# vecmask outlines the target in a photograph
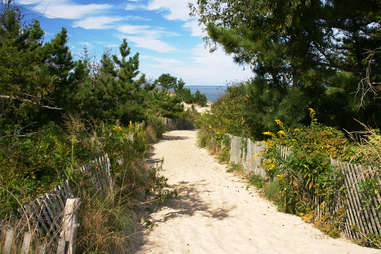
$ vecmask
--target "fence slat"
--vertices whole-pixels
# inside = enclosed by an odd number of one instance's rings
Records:
[[[356,170],[355,169],[352,165],[347,163],[342,163],[349,168],[349,172],[351,177],[352,177],[352,183],[355,197],[355,201],[357,205],[358,209],[359,216],[359,220],[362,226],[362,233],[368,234],[371,233],[368,227],[367,221],[367,217],[362,206],[361,196],[359,186],[358,187],[359,182]]]
[[[63,210],[65,205],[64,202],[61,197],[60,193],[59,186],[56,186],[54,190],[55,194],[54,192],[55,197],[58,201],[60,206],[60,210]]]
[[[45,202],[48,209],[48,211],[51,215],[52,218],[55,218],[59,216],[59,210],[57,209],[57,205],[59,205],[55,203],[59,201],[54,200],[52,195],[50,194],[45,194],[44,202]]]
[[[45,233],[50,234],[51,232],[52,226],[54,223],[54,218],[52,218],[50,217],[45,204],[39,197],[37,200],[36,200],[39,205],[40,209],[41,212],[40,212],[42,216],[41,217],[44,222],[47,222],[47,225],[48,231]]]
[[[40,234],[42,231],[40,227],[39,228],[36,222],[35,224],[35,218],[36,216],[33,208],[31,208],[31,204],[26,204],[28,205],[24,205],[24,210],[25,214],[26,224],[25,226],[28,226],[28,231],[33,231],[37,229],[37,230]]]
[[[11,229],[8,229],[6,233],[6,237],[4,247],[4,251],[3,249],[4,254],[10,254],[11,252],[13,241],[14,235],[15,233],[13,228],[9,228]]]
[[[372,208],[371,210],[372,204],[370,199],[370,202],[368,206],[368,209],[364,209],[365,212],[368,218],[368,226],[372,234],[377,234],[378,232],[375,221],[375,219],[372,213]],[[364,182],[365,181],[365,177],[364,174],[366,173],[364,169],[361,166],[357,165],[353,165],[357,170],[360,180]]]
[[[355,194],[355,191],[353,187],[354,182],[349,168],[345,167],[343,163],[338,161],[338,163],[343,171],[346,178],[347,183],[346,188],[347,186],[348,196],[348,204],[351,208],[351,212],[353,213],[353,218],[354,216],[355,223],[351,225],[351,227],[355,225],[359,226],[361,231],[364,231],[364,226],[363,228],[361,217],[359,213],[360,213],[360,207],[357,202],[357,198]],[[358,233],[356,231],[356,237],[359,237]]]
[[[38,252],[38,254],[46,254],[46,252],[47,246],[44,244],[40,246]]]
[[[42,212],[38,205],[35,204],[35,201],[32,201],[30,204],[33,209],[35,213],[35,218],[43,228],[45,231],[45,233],[48,233],[49,231],[49,227],[46,223],[42,216]]]
[[[346,204],[347,204],[345,221],[344,223],[344,227],[345,227],[347,232],[346,234],[349,238],[354,239],[356,239],[357,238],[356,233],[353,232],[353,230],[351,230],[352,225],[353,225],[357,224],[355,223],[354,214],[352,214],[352,208],[349,203],[349,198],[347,195],[346,200],[340,199],[341,207],[344,207],[344,202],[347,201]],[[336,171],[341,172],[344,176],[344,184],[347,190],[348,190],[348,182],[345,176],[346,172],[345,168],[342,168],[337,161],[331,158],[331,163],[335,168],[336,166]]]
[[[44,210],[46,214],[44,215],[48,218],[50,225],[49,233],[50,231],[53,235],[53,237],[57,234],[55,225],[56,223],[56,217],[55,215],[50,208],[49,204],[46,199],[46,198],[40,200],[44,203]]]
[[[21,251],[21,254],[28,254],[30,250],[29,251],[32,238],[32,234],[31,232],[27,232],[24,234],[24,238]]]
[[[344,183],[347,190],[347,203],[348,207],[347,209],[348,211],[351,215],[353,215],[348,218],[350,223],[349,227],[352,232],[352,226],[359,224],[358,216],[357,216],[356,212],[357,208],[355,206],[354,197],[352,194],[352,190],[350,186],[351,181],[350,180],[348,175],[348,171],[344,168],[342,166],[339,162],[338,164],[342,170],[344,177]],[[356,232],[354,232],[354,234],[356,238],[358,237],[358,233]]]
[[[71,254],[75,254],[75,243],[76,233],[78,225],[77,220],[77,214],[80,203],[80,199],[78,198],[74,198],[72,199],[68,199],[66,202],[63,219],[61,238],[59,242],[59,246],[66,246],[63,248],[59,248],[57,251],[57,254]],[[67,250],[67,252],[65,253],[62,252],[62,249]]]

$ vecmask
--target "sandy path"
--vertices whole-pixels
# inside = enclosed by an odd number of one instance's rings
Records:
[[[325,253],[381,253],[378,250],[360,247],[345,240],[329,238],[316,229],[310,224],[304,223],[299,217],[278,212],[271,203],[261,198],[254,189],[247,190],[244,182],[226,171],[226,166],[218,164],[214,158],[208,154],[205,149],[199,149],[196,145],[196,131],[173,131],[167,133],[162,141],[155,145],[154,157],[159,159],[164,158],[164,170],[161,174],[167,177],[170,185],[179,190],[179,197],[168,204],[152,216],[156,224],[153,230],[145,234],[143,244],[137,253],[161,253],[165,254],[174,253],[209,253],[213,254],[224,253],[232,254],[249,253]]]

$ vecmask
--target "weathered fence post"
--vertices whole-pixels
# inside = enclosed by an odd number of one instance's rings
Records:
[[[29,252],[29,250],[32,238],[32,233],[30,232],[25,232],[24,236],[24,240],[23,241],[21,253],[24,254],[28,254]]]
[[[13,242],[14,234],[15,232],[13,228],[9,228],[6,233],[6,237],[4,247],[4,254],[10,254],[11,252]]]
[[[71,198],[67,199],[63,215],[62,230],[59,242],[58,243],[57,254],[75,254],[75,248],[76,248],[75,244],[77,228],[78,227],[77,218],[78,209],[80,204],[80,198]]]

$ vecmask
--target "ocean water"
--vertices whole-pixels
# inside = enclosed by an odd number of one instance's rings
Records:
[[[199,93],[205,94],[208,100],[209,101],[213,103],[214,102],[225,93],[226,89],[226,86],[196,86],[186,85],[185,87],[190,89],[193,95],[197,90],[201,92]]]

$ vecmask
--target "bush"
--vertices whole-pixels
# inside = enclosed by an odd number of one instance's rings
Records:
[[[260,189],[262,189],[264,186],[264,179],[260,176],[255,174],[251,174],[248,176],[248,180],[250,184]]]
[[[347,141],[342,133],[332,128],[318,124],[314,112],[311,108],[310,113],[312,118],[312,122],[310,126],[292,130],[286,128],[280,120],[276,120],[281,130],[276,134],[269,132],[264,132],[273,138],[265,142],[267,147],[263,164],[267,172],[271,179],[277,178],[280,188],[280,197],[284,210],[291,213],[307,213],[315,208],[315,196],[322,202],[329,203],[335,199],[336,195],[340,195],[340,189],[342,192],[342,176],[338,173],[334,172],[330,164],[330,157],[337,158],[342,154]],[[280,153],[280,145],[291,149],[289,155],[284,159]]]
[[[273,179],[275,180],[269,182],[264,185],[264,193],[266,198],[272,201],[277,205],[280,210],[284,210],[282,205],[280,196],[281,188],[277,179]]]

